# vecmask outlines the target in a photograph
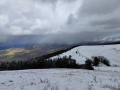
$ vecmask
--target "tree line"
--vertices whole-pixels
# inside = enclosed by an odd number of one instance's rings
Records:
[[[71,58],[71,56],[67,57],[68,56],[65,56],[61,58],[47,59],[42,58],[44,57],[40,57],[36,59],[31,59],[23,61],[22,60],[20,61],[4,62],[3,61],[0,65],[0,70],[16,70],[31,69],[39,69],[54,68],[76,68],[77,65],[76,60]]]
[[[41,69],[56,68],[67,68],[82,69],[86,69],[93,70],[95,69],[91,66],[98,66],[100,62],[101,63],[102,63],[106,65],[106,66],[110,66],[110,63],[108,59],[103,56],[92,56],[93,59],[92,60],[88,59],[86,59],[85,64],[80,64],[76,63],[76,61],[74,58],[73,60],[71,56],[67,57],[68,56],[64,56],[61,58],[62,57],[51,59],[52,58],[46,59],[42,57],[40,57],[36,59],[31,59],[23,61],[22,60],[20,61],[4,62],[3,61],[0,65],[0,69],[1,71],[6,70],[16,70],[31,69]]]

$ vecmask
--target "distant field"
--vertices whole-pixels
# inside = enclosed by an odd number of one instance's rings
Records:
[[[16,61],[21,60],[25,60],[38,56],[47,54],[52,53],[59,50],[64,49],[70,47],[68,46],[58,46],[44,45],[39,45],[35,46],[31,46],[23,48],[13,48],[2,50],[0,50],[0,61],[8,61],[8,62],[16,60]]]

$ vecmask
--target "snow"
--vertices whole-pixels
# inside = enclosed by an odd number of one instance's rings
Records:
[[[91,71],[92,70],[76,69],[67,69],[63,68],[45,69],[38,69],[11,71],[0,71],[0,90],[119,90],[116,88],[120,88],[120,67],[114,67],[112,66],[108,67],[102,64],[98,64],[101,66],[97,67],[94,67],[95,70]],[[120,54],[120,45],[104,45],[100,46],[83,46],[77,47],[67,52],[60,55],[58,55],[61,57],[65,55],[67,56],[71,55],[72,57],[72,58],[76,59],[78,63],[84,63],[85,59],[86,61],[85,57],[90,58],[94,55],[95,56],[104,56],[109,59],[112,64],[115,64],[120,65],[120,60],[119,62]],[[58,57],[58,56],[54,56],[56,57],[51,57],[53,58]],[[76,51],[80,52],[76,54]]]
[[[53,57],[51,58],[56,58],[66,56],[64,55],[68,56],[71,55],[73,59],[74,59],[78,62],[76,63],[83,64],[84,64],[86,60],[86,58],[91,59],[91,56],[103,56],[107,58],[108,59],[109,59],[111,65],[114,66],[112,65],[116,65],[120,66],[120,44],[115,44],[117,45],[102,45],[88,46],[79,46],[70,50],[70,51],[64,53]],[[76,52],[77,50],[77,54]]]
[[[78,69],[39,69],[33,70],[9,71],[1,71],[0,74],[0,90],[110,90],[110,88],[114,87],[118,88],[118,87],[120,83],[120,72],[119,67],[111,68],[104,69],[104,68],[99,67],[99,69],[97,68],[96,67],[94,71]],[[114,70],[117,69],[118,71]]]

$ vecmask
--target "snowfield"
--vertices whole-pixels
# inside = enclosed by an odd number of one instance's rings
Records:
[[[70,51],[64,53],[57,56],[52,57],[52,58],[56,58],[66,56],[64,55],[68,56],[71,55],[73,59],[74,59],[78,62],[76,63],[83,64],[84,64],[86,60],[86,58],[91,59],[91,56],[103,56],[107,58],[108,59],[109,59],[111,65],[114,66],[112,65],[116,65],[120,66],[120,44],[115,44],[117,45],[103,45],[89,46],[79,46],[70,50]]]
[[[102,67],[94,67],[95,70],[94,71],[81,69],[67,69],[63,68],[53,69],[38,69],[11,71],[0,71],[0,90],[120,90],[120,67],[115,67],[111,66],[109,67],[102,65],[100,66]],[[119,65],[120,65],[120,45],[104,45],[100,46],[83,46],[77,47],[69,51],[58,56],[53,57],[51,58],[61,57],[66,55],[67,56],[71,55],[72,57],[73,58],[77,60],[77,62],[83,64],[86,59],[86,57],[89,58],[94,55],[95,56],[104,56],[109,59],[112,65],[114,64]],[[76,52],[77,50],[77,54]]]
[[[119,69],[120,67],[112,67],[116,69],[117,70],[111,69],[113,68],[105,67],[108,69],[100,68],[100,66],[98,70],[98,67],[96,70],[92,71],[88,70],[76,69],[39,69],[33,70],[9,71],[1,71],[0,74],[0,90],[118,90],[115,88],[119,88],[120,84],[120,71]]]

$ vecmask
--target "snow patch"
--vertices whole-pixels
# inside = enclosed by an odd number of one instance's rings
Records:
[[[77,63],[82,64],[84,64],[86,60],[86,58],[91,59],[91,56],[103,56],[107,58],[108,59],[109,59],[111,65],[114,66],[115,65],[120,66],[120,44],[115,44],[117,45],[102,45],[88,46],[79,46],[75,48],[71,49],[71,50],[59,55],[59,57],[62,57],[66,55],[67,56],[71,55],[73,59],[75,59]],[[52,57],[52,60],[54,58],[58,58],[58,54],[57,56]]]

